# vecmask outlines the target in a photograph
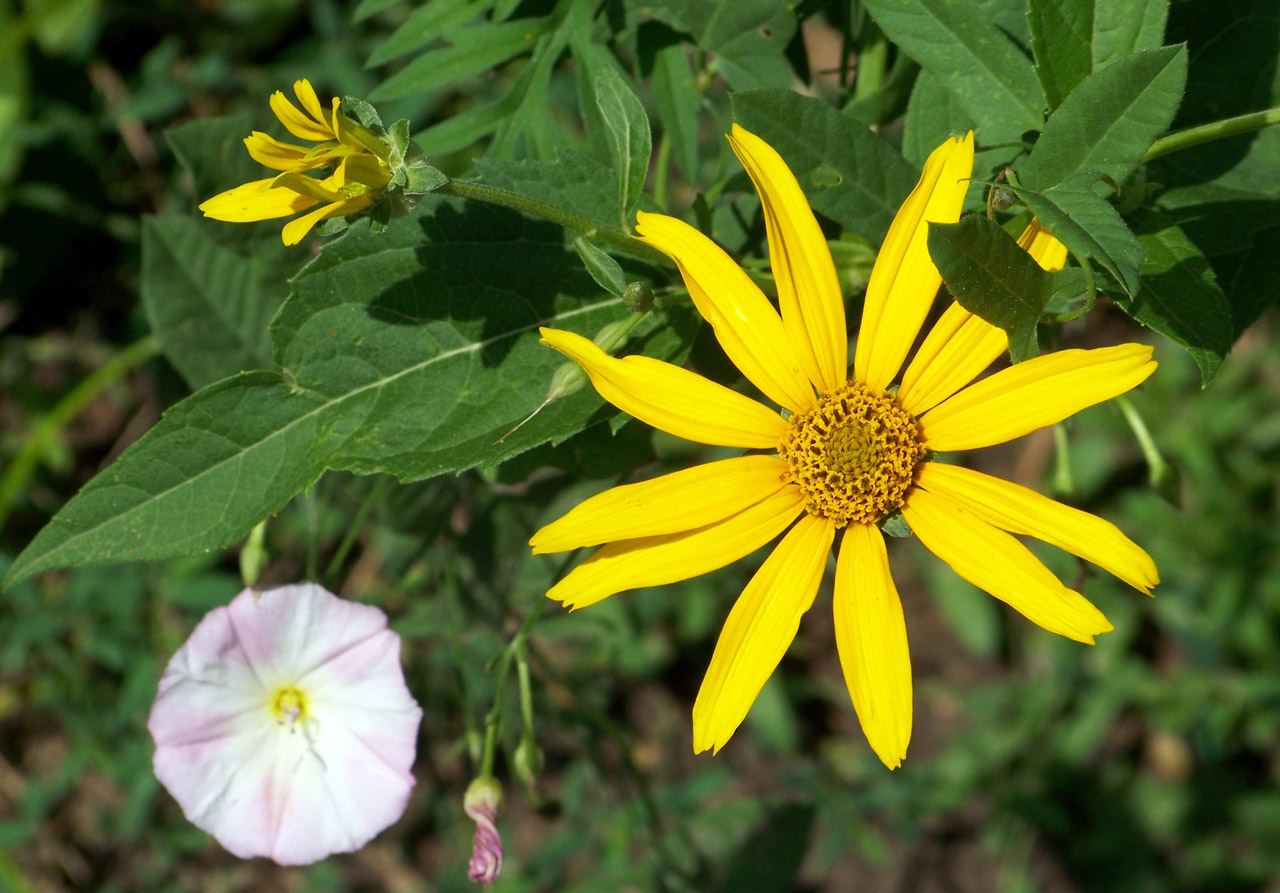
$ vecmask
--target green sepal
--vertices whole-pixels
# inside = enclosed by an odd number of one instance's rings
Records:
[[[896,538],[908,538],[914,535],[900,510],[896,509],[878,521],[878,526],[885,535]]]
[[[317,234],[324,237],[340,234],[346,230],[351,222],[345,217],[339,216],[323,221],[316,229]]]
[[[411,167],[405,168],[406,176],[404,191],[407,195],[421,195],[433,192],[448,182],[449,178],[442,172],[429,164],[422,164]]]
[[[373,131],[380,136],[387,132],[375,107],[364,100],[348,96],[342,96],[340,104],[340,108],[347,112],[354,114],[357,121],[364,127]]]

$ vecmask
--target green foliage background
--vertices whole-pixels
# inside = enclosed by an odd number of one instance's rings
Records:
[[[484,716],[498,699],[507,797],[505,890],[1269,890],[1280,875],[1280,473],[1280,367],[1275,362],[1280,130],[1258,130],[1162,154],[1162,135],[1280,104],[1280,9],[1274,3],[1056,0],[866,0],[859,2],[568,0],[221,0],[209,1],[0,0],[0,566],[9,584],[0,601],[0,887],[16,890],[465,890],[470,827],[460,811]],[[1131,400],[1169,466],[1162,469],[1114,405],[977,456],[978,467],[1045,490],[1114,521],[1153,553],[1164,580],[1151,601],[1046,550],[1045,561],[1102,607],[1117,628],[1092,650],[1043,634],[955,577],[912,540],[893,544],[916,672],[915,736],[904,768],[889,775],[864,744],[839,673],[825,591],[741,730],[718,758],[691,755],[689,711],[724,615],[759,559],[678,585],[618,596],[571,616],[551,605],[529,636],[538,742],[547,765],[527,794],[509,768],[522,728],[513,685],[496,683],[491,664],[565,561],[528,555],[528,534],[588,495],[620,481],[728,454],[654,434],[581,389],[503,437],[541,402],[561,359],[536,342],[539,323],[592,334],[628,316],[619,281],[652,282],[659,309],[631,332],[622,350],[676,360],[732,384],[735,374],[691,312],[670,269],[621,236],[637,207],[681,214],[711,232],[769,289],[759,204],[721,136],[737,120],[783,153],[824,222],[855,317],[874,252],[928,152],[955,129],[977,128],[979,181],[1014,166],[1011,192],[1072,248],[1077,264],[1050,276],[1007,253],[1024,217],[972,218],[930,235],[935,259],[966,306],[1009,329],[1015,353],[1151,339],[1162,368]],[[152,776],[145,720],[162,666],[202,614],[239,590],[233,546],[267,516],[268,583],[310,578],[387,610],[402,639],[410,686],[425,708],[414,798],[405,817],[362,852],[294,871],[233,859],[186,821]],[[441,191],[377,234],[363,221],[340,236],[283,248],[277,223],[232,226],[197,217],[199,200],[262,174],[239,143],[252,127],[280,135],[264,99],[303,76],[327,95],[365,97],[389,120],[410,118],[416,142],[447,176],[510,190],[574,217],[579,229]]]

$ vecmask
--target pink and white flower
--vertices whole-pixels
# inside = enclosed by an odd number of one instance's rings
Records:
[[[229,605],[209,612],[166,666],[148,725],[157,747],[153,762],[157,777],[179,803],[188,819],[238,857],[265,856],[284,865],[310,864],[333,853],[356,851],[402,815],[415,782],[411,771],[422,712],[406,687],[400,661],[400,641],[378,608],[340,599],[312,582],[263,590],[245,589]]]

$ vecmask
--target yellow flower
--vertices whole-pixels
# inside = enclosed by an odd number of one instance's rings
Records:
[[[839,655],[852,701],[870,745],[887,767],[896,768],[906,754],[912,723],[912,683],[905,624],[878,521],[897,508],[921,542],[964,578],[1004,601],[1045,629],[1087,643],[1113,627],[1094,605],[1061,583],[1013,534],[1031,535],[1093,562],[1145,593],[1159,581],[1152,559],[1110,523],[1007,481],[929,459],[929,453],[981,448],[1011,440],[1132,389],[1155,369],[1150,346],[1131,344],[1092,350],[1066,350],[1025,361],[971,384],[1007,347],[1006,333],[952,303],[891,389],[942,281],[926,250],[927,221],[954,222],[959,216],[974,161],[972,135],[948,141],[930,155],[918,184],[894,218],[869,280],[850,379],[844,306],[826,241],[796,180],[775,149],[736,125],[729,140],[760,193],[781,313],[717,244],[681,220],[641,212],[639,237],[675,260],[698,312],[710,323],[724,351],[750,381],[784,413],[675,365],[642,356],[614,358],[578,334],[543,328],[543,341],[580,363],[603,398],[648,424],[692,441],[767,452],[713,462],[600,493],[537,532],[530,541],[536,554],[602,545],[546,594],[574,609],[627,589],[667,584],[723,567],[785,534],[730,610],[693,709],[694,751],[717,750],[728,741],[786,651],[819,587],[837,531],[844,529],[836,565],[833,609]],[[1034,223],[1020,241],[1046,269],[1062,267],[1066,249]]]
[[[294,90],[303,110],[299,109],[279,90],[270,98],[270,105],[280,122],[296,137],[316,143],[310,147],[282,142],[255,130],[244,142],[252,158],[265,166],[283,172],[276,176],[246,183],[208,199],[199,206],[206,217],[229,222],[247,222],[280,218],[313,208],[311,212],[286,224],[281,234],[285,245],[295,245],[322,220],[356,213],[373,205],[392,177],[385,155],[372,151],[380,147],[376,137],[341,114],[338,97],[332,98],[331,109],[324,109],[308,80],[295,81]],[[322,167],[333,167],[333,174],[323,179],[306,174]]]

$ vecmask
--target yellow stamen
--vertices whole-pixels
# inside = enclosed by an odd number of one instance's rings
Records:
[[[291,729],[307,717],[307,699],[304,692],[294,686],[285,686],[277,689],[271,698],[271,708],[279,725],[288,725]]]
[[[816,407],[792,416],[789,429],[779,446],[780,455],[788,464],[787,478],[799,484],[808,513],[831,520],[839,528],[851,523],[874,523],[900,505],[913,480],[915,469],[926,453],[917,422],[890,393],[875,394],[862,383],[851,382],[822,398]]]

